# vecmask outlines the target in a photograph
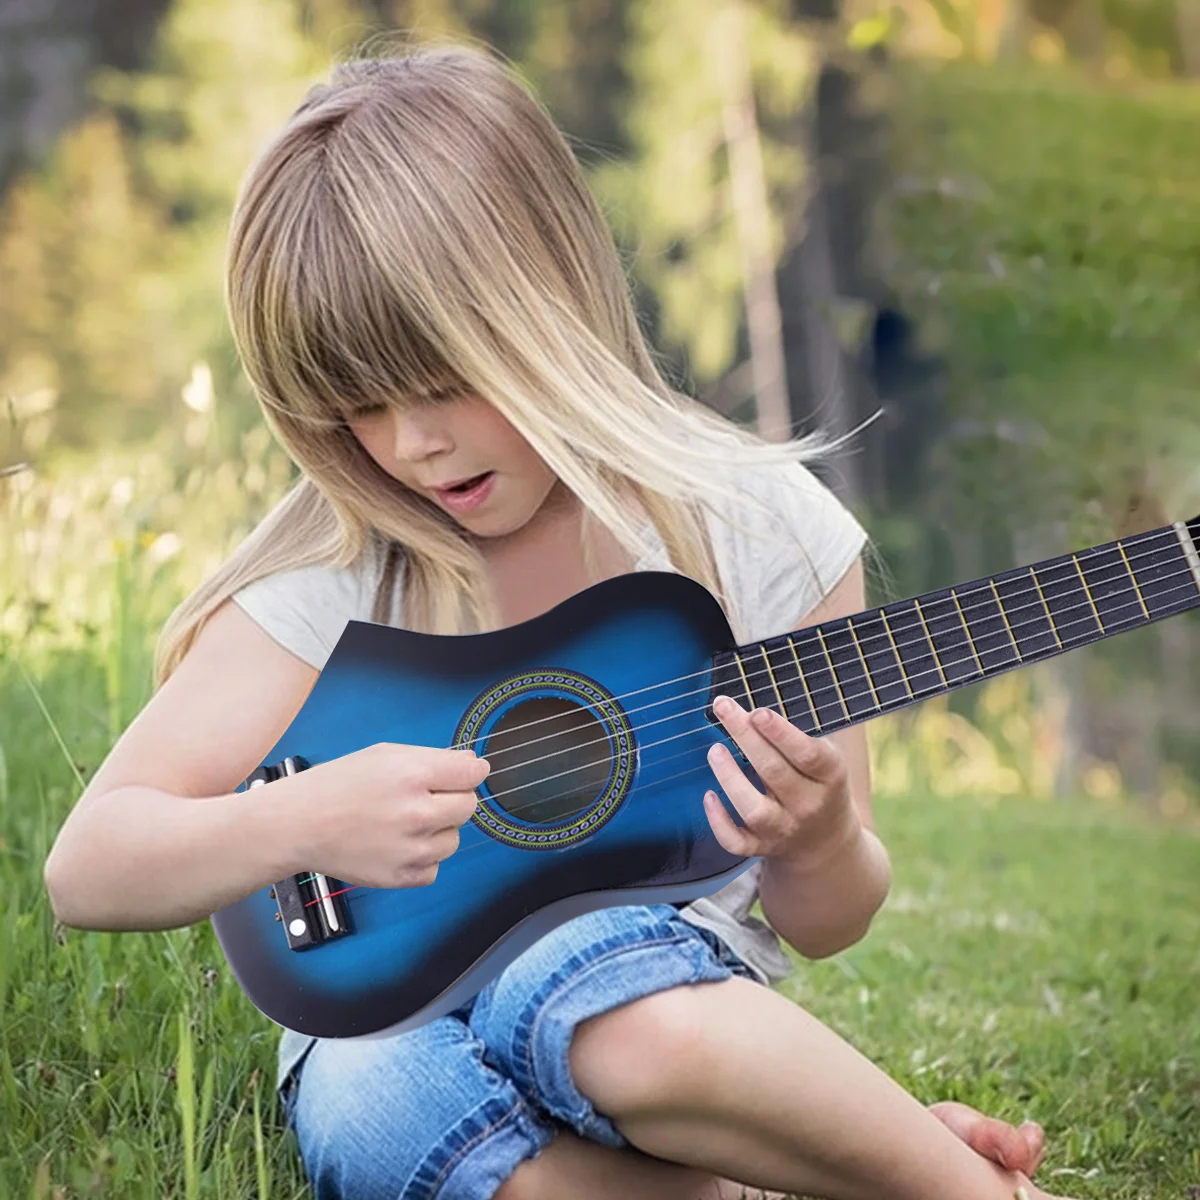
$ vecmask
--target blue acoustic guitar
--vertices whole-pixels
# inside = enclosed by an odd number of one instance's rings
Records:
[[[692,579],[672,572],[635,572],[602,581],[533,619],[505,629],[461,636],[432,635],[351,619],[294,721],[239,792],[383,741],[474,749],[491,763],[474,813],[432,885],[401,890],[348,885],[313,869],[259,890],[211,915],[217,936],[240,986],[260,1011],[284,1027],[321,1037],[388,1037],[458,1008],[550,928],[589,910],[620,904],[683,903],[721,888],[757,860],[731,855],[714,839],[701,803],[712,742],[724,741],[757,787],[762,782],[711,711],[714,697],[726,691],[746,707],[769,706],[815,737],[1200,605],[1199,517],[1137,535],[740,646],[714,596]]]

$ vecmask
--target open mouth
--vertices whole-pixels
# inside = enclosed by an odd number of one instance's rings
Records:
[[[471,490],[485,480],[492,473],[488,471],[467,480],[461,483],[442,490],[452,493],[462,494]]]

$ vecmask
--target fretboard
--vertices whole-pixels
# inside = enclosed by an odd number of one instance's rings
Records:
[[[1200,606],[1200,516],[1141,534],[1039,562],[733,648],[715,655],[709,702],[724,691],[746,707],[772,707],[811,736],[825,734],[1007,671]]]

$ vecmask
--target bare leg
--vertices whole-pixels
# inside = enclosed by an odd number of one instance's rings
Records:
[[[1022,1185],[1031,1200],[1046,1196],[1021,1173],[1006,1171],[975,1153],[926,1108],[845,1041],[784,996],[736,976],[725,981],[672,988],[633,1002],[580,1024],[571,1043],[570,1063],[577,1086],[634,1145],[648,1154],[753,1185],[844,1200],[1012,1200]]]
[[[522,1163],[497,1192],[492,1200],[600,1200],[740,1200],[742,1188],[729,1181],[716,1180],[709,1172],[652,1157],[636,1149],[615,1149],[579,1137],[563,1129],[539,1155]],[[746,1200],[784,1200],[780,1194],[747,1189]]]

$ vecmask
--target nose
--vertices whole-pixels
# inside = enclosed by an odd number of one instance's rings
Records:
[[[444,453],[453,449],[454,445],[448,429],[437,413],[421,407],[405,412],[392,410],[392,449],[397,459],[415,462],[439,453]]]

